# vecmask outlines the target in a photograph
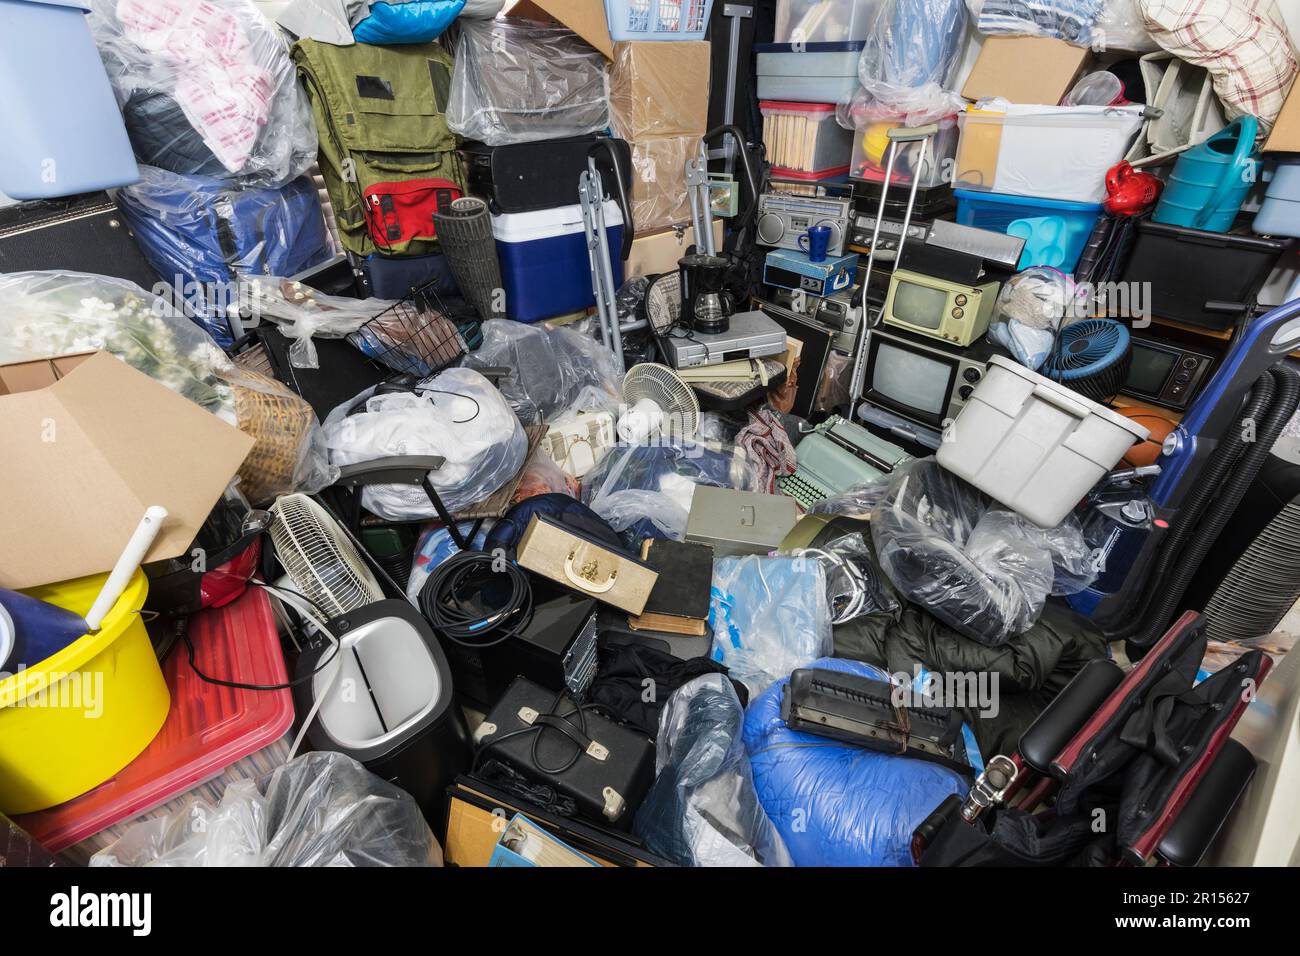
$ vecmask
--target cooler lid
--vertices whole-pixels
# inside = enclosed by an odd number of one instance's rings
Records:
[[[64,7],[86,12],[91,11],[86,0],[16,0],[16,2],[38,5]]]
[[[495,240],[506,242],[523,242],[584,232],[582,205],[575,204],[527,212],[496,214],[492,215],[492,229]],[[603,203],[604,217],[607,228],[620,227],[623,223],[618,203],[611,199]]]

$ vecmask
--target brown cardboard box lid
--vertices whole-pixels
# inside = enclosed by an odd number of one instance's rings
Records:
[[[609,59],[613,59],[613,42],[609,33],[603,0],[519,0],[504,11],[510,16],[544,22],[554,21],[567,27]]]
[[[184,554],[255,440],[104,351],[94,353],[0,366],[0,430],[5,447],[0,456],[0,587],[22,588],[109,571],[149,505],[165,506],[169,514],[145,561],[156,561]]]
[[[1022,36],[990,36],[985,39],[975,64],[961,91],[964,97],[974,100],[997,96],[1016,104],[1057,105],[1072,86],[1091,56],[1090,51],[1055,38]]]
[[[1300,82],[1293,82],[1290,92],[1263,148],[1264,152],[1300,152]]]

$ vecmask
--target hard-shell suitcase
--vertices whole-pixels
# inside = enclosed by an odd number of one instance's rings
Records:
[[[517,213],[578,204],[578,178],[587,168],[587,155],[592,145],[602,137],[586,135],[559,139],[492,147],[476,142],[468,142],[462,148],[471,192],[488,200],[493,213]],[[626,193],[631,193],[631,148],[625,140],[610,139],[618,155]],[[610,186],[615,174],[607,152],[602,150],[597,153],[597,167]]]
[[[63,198],[31,201],[0,208],[0,273],[34,270],[63,270],[97,274],[129,280],[150,291],[159,280],[158,275],[142,254],[132,233],[113,199],[104,191]]]

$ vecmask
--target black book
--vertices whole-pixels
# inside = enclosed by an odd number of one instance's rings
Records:
[[[641,559],[659,574],[641,615],[629,617],[629,626],[635,629],[665,631],[671,633],[702,635],[705,631],[710,605],[710,595],[713,565],[713,548],[703,544],[651,538],[642,543]]]

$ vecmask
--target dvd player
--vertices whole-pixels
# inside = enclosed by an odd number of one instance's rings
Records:
[[[682,369],[713,365],[729,361],[761,358],[780,354],[786,350],[786,333],[779,324],[761,311],[755,310],[731,315],[728,332],[706,333],[679,331],[670,334],[663,339],[662,344],[668,362],[673,368]]]

